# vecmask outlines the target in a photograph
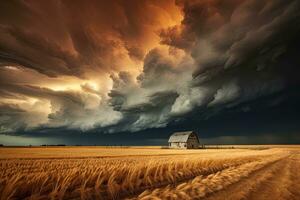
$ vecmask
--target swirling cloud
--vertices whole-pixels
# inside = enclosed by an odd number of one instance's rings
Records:
[[[136,1],[58,1],[49,2],[31,1],[5,1],[0,9],[0,104],[0,132],[14,134],[35,130],[58,128],[85,131],[98,130],[102,132],[140,131],[145,129],[167,127],[193,117],[201,121],[224,113],[228,110],[235,112],[248,112],[252,107],[243,105],[286,90],[300,82],[294,73],[299,62],[297,57],[300,27],[299,2],[295,0],[276,0],[272,1],[262,0],[230,0],[225,2],[220,0]]]

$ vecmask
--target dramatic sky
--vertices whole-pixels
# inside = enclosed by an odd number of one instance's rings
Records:
[[[294,0],[116,0],[110,1],[102,0],[53,0],[49,1],[29,0],[10,0],[0,2],[0,143],[9,145],[36,144],[99,144],[103,145],[120,144],[134,145],[165,144],[169,135],[176,130],[196,130],[204,143],[244,144],[259,143],[300,143],[300,0]]]

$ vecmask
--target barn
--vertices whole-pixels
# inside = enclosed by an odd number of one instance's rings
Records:
[[[170,149],[171,148],[175,148],[192,149],[197,149],[199,146],[199,139],[196,132],[192,131],[185,131],[183,132],[176,132],[171,135],[168,141]]]

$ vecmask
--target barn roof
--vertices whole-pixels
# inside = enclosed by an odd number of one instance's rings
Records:
[[[185,131],[183,132],[176,132],[171,135],[168,142],[170,143],[171,142],[187,142],[188,139],[191,133],[192,135],[193,131]]]

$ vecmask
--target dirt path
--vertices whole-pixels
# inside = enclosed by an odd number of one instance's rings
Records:
[[[296,152],[291,152],[291,155],[286,158],[279,161],[274,164],[252,174],[251,176],[231,185],[223,190],[215,193],[205,199],[209,200],[228,199],[241,199],[258,200],[281,199],[289,199],[287,200],[295,199],[295,200],[300,198],[300,175],[299,171],[300,167],[300,154]]]
[[[207,176],[199,176],[178,185],[170,185],[163,187],[145,191],[132,199],[141,199],[145,200],[150,199],[195,199],[218,200],[223,200],[248,199],[252,200],[283,199],[300,199],[300,151],[291,151],[284,155],[271,157],[263,161],[251,162],[239,166],[226,169]]]
[[[293,184],[293,185],[290,191],[291,191],[294,200],[295,199],[300,199],[300,152],[298,152],[294,154],[294,155],[291,159],[292,162],[291,167],[291,181]]]
[[[287,182],[287,174],[289,173],[289,169],[288,169],[290,165],[289,158],[287,158],[279,161],[263,168],[253,173],[248,177],[246,177],[239,181],[227,187],[222,190],[217,192],[210,195],[204,199],[211,200],[234,199],[269,199],[270,195],[279,197],[282,191],[282,186],[274,185],[282,179]],[[284,183],[280,183],[280,185],[287,183],[285,181]],[[274,199],[280,199],[278,198],[271,198]],[[283,199],[288,199],[287,197]]]

